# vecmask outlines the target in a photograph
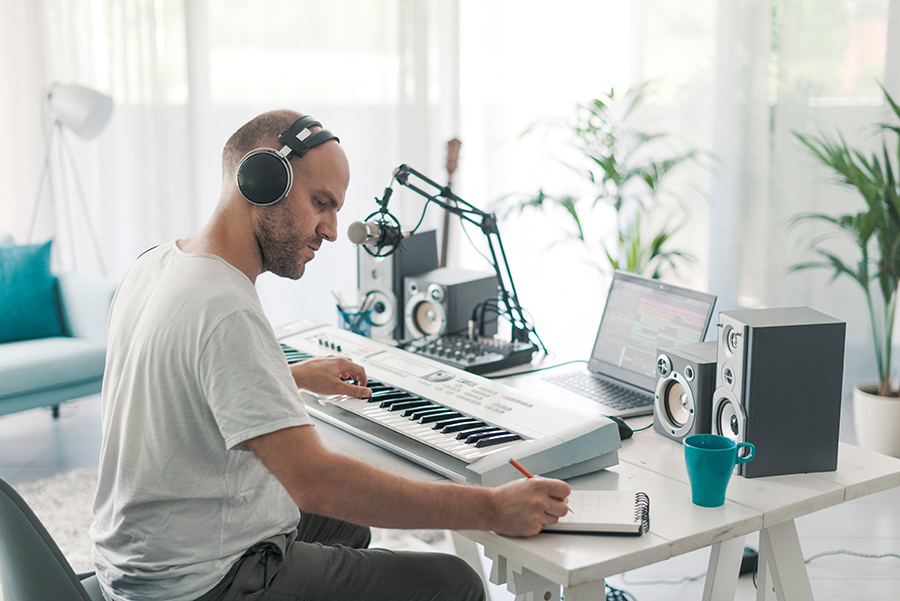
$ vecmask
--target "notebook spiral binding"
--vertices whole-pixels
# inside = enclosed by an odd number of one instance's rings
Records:
[[[641,532],[644,533],[649,532],[650,526],[650,500],[648,495],[643,492],[634,493],[636,498],[635,511],[635,519],[641,521]]]

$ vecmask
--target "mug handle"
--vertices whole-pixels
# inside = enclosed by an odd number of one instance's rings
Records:
[[[736,464],[742,464],[748,462],[754,458],[755,454],[755,447],[752,443],[746,442],[740,442],[736,444],[737,456]],[[741,448],[749,448],[750,451],[746,457],[741,457]]]

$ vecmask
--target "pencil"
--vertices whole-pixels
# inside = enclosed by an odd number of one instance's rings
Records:
[[[508,462],[527,478],[533,478],[534,476],[526,469],[515,460],[511,458]],[[571,508],[567,508],[569,513],[575,513]]]
[[[526,477],[529,478],[533,478],[534,476],[514,459],[510,458],[509,463],[512,465]]]

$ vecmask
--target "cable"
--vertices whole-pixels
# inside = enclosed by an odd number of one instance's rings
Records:
[[[868,559],[879,559],[891,557],[892,558],[900,559],[900,554],[893,553],[875,554],[869,554],[843,550],[836,550],[819,553],[804,560],[805,565],[821,557],[837,555],[848,555]],[[625,572],[620,576],[623,583],[629,585],[656,585],[661,584],[672,585],[676,585],[699,580],[707,576],[705,572],[697,576],[686,577],[679,580],[633,581],[627,580]],[[752,575],[754,588],[758,588],[756,577],[759,570],[753,570]],[[611,599],[608,594],[606,599]]]
[[[844,550],[837,550],[833,551],[827,551],[812,556],[804,561],[807,564],[814,560],[825,556],[836,555],[847,555],[869,559],[880,559],[890,557],[900,559],[900,554],[893,553],[877,554],[868,554]]]
[[[606,601],[636,601],[635,597],[631,593],[616,588],[606,583]]]
[[[512,373],[493,376],[487,375],[481,376],[489,379],[500,379],[515,376],[529,374],[547,370],[575,363],[587,363],[587,360],[572,360],[550,366]]]
[[[644,581],[627,581],[625,573],[621,574],[621,579],[624,584],[633,585],[631,586],[638,585],[642,586],[647,585],[657,585],[659,584],[674,585],[682,584],[688,582],[698,581],[706,576],[706,572],[696,576],[688,576],[676,581],[668,580]]]

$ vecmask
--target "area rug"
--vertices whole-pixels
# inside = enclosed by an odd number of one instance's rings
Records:
[[[78,469],[39,481],[17,485],[16,489],[41,521],[76,573],[93,571],[89,530],[92,520],[92,502],[98,475],[97,469]],[[410,550],[429,551],[440,550],[444,535],[440,530],[423,530],[405,531],[373,529],[373,546],[398,550]]]
[[[91,510],[97,478],[97,469],[77,469],[49,478],[29,483],[15,485],[16,489],[41,521],[62,552],[69,561],[76,573],[92,571],[91,548],[88,531],[92,522]]]

